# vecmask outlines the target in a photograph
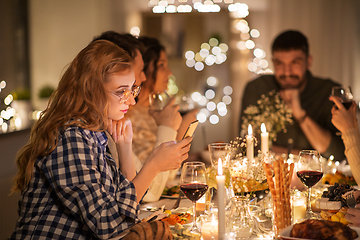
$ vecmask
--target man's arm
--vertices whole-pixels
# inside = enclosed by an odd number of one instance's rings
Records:
[[[317,150],[322,154],[326,152],[330,145],[332,137],[331,132],[328,130],[323,128],[310,117],[302,107],[300,101],[300,93],[298,89],[289,89],[280,91],[280,94],[282,98],[292,110],[294,119],[297,121],[303,132],[307,138],[312,147]]]

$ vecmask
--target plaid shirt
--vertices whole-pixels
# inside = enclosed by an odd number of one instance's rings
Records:
[[[19,218],[17,222],[15,231],[11,237],[13,239],[107,239],[117,235],[137,222],[137,216],[139,212],[134,184],[125,178],[117,168],[114,161],[106,150],[107,144],[107,138],[105,132],[95,132],[73,126],[66,129],[60,136],[58,144],[55,150],[47,156],[39,158],[35,163],[33,176],[27,189],[22,192],[22,197],[19,203]]]

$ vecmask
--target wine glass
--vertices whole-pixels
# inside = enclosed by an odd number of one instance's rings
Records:
[[[299,158],[297,163],[296,170],[297,175],[301,182],[308,187],[308,192],[307,207],[305,217],[305,219],[320,219],[320,217],[312,211],[310,197],[311,199],[311,189],[315,184],[319,182],[323,175],[321,159],[319,152],[315,150],[302,150],[299,154]]]
[[[196,201],[200,199],[206,192],[208,188],[207,181],[205,164],[201,162],[187,162],[183,164],[180,180],[180,188],[183,192],[186,197],[193,202],[193,224],[190,230],[191,233],[201,234],[201,230],[197,227],[196,222]]]
[[[180,95],[176,96],[175,101],[175,103],[179,105],[179,111],[182,116],[189,112],[195,108],[195,103],[193,99],[192,100],[191,95],[186,94],[184,95]]]
[[[170,98],[166,91],[162,92],[152,92],[149,94],[149,98],[150,108],[154,110],[162,110],[166,105]]]
[[[336,87],[332,87],[332,90],[331,95],[334,96],[339,97],[345,108],[348,109],[350,108],[354,100],[353,95],[351,91],[351,88],[347,86],[334,86]],[[336,105],[335,106],[337,109]]]

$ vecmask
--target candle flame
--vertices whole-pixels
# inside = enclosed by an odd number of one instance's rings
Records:
[[[261,131],[262,133],[266,133],[266,127],[264,123],[262,123],[261,126]]]
[[[252,135],[253,133],[251,124],[249,124],[248,127],[248,135]]]
[[[223,175],[222,162],[220,157],[218,160],[218,176],[222,176]]]

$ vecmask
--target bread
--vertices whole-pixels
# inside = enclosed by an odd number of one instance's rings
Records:
[[[346,225],[339,222],[334,222],[323,220],[310,219],[294,225],[290,233],[290,237],[310,239],[333,240],[352,240],[357,238],[358,234],[352,229]]]
[[[130,232],[122,239],[127,240],[162,240],[173,239],[169,224],[167,222],[161,221],[153,221],[149,222],[141,222],[137,224],[130,228]]]

